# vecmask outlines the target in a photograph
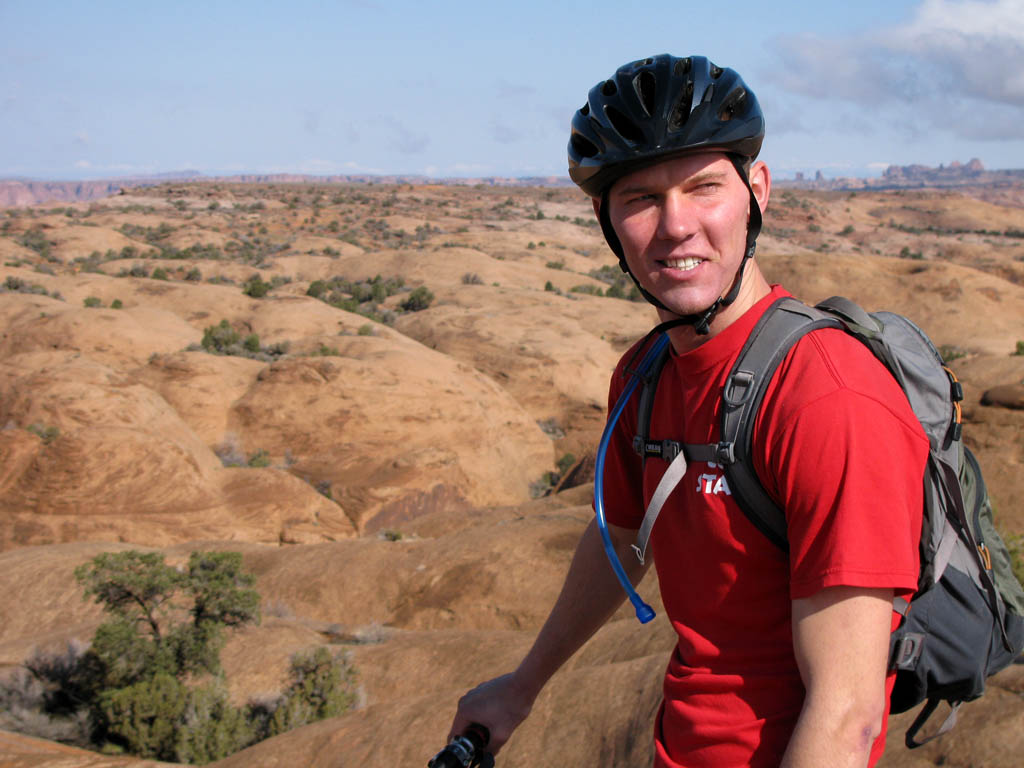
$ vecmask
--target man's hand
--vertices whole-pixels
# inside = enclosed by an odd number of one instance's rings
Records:
[[[517,684],[513,674],[507,674],[476,686],[460,699],[457,712],[448,737],[448,741],[461,734],[474,722],[487,727],[491,736],[486,750],[495,755],[509,738],[514,730],[530,712],[536,693],[524,689]]]

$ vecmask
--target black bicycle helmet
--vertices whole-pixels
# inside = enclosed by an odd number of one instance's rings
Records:
[[[750,187],[747,171],[759,152],[764,136],[764,117],[756,97],[734,70],[718,67],[702,56],[680,58],[664,54],[622,65],[612,77],[590,89],[587,103],[573,115],[568,152],[570,178],[590,196],[602,198],[600,222],[606,239],[618,257],[622,270],[631,276],[646,299],[660,308],[667,309],[653,296],[641,287],[627,267],[620,242],[608,218],[607,192],[614,182],[623,176],[674,156],[701,151],[721,151],[729,155],[751,195],[746,254],[737,272],[740,277],[747,259],[752,257],[761,222],[760,209]],[[720,306],[730,304],[738,293],[740,279],[735,280],[732,289],[705,312],[681,319],[677,324],[692,323],[699,333],[707,333],[709,321]]]

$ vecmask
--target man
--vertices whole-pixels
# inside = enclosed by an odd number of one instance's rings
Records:
[[[655,766],[779,766],[812,768],[873,765],[882,753],[892,676],[887,674],[889,635],[898,618],[892,609],[893,596],[910,596],[917,584],[923,472],[928,442],[898,385],[867,349],[841,331],[830,329],[811,333],[793,347],[771,382],[754,430],[753,461],[762,484],[786,514],[790,550],[786,554],[748,521],[732,497],[720,466],[694,460],[659,515],[650,538],[664,605],[679,639],[666,671],[663,702],[655,726]],[[715,442],[719,431],[722,384],[756,321],[784,289],[768,285],[752,255],[772,182],[767,166],[757,160],[765,125],[757,100],[736,73],[698,57],[680,59],[664,55],[625,65],[590,92],[587,104],[574,115],[569,151],[571,177],[591,196],[608,243],[669,328],[672,354],[661,375],[652,412],[652,436],[696,444]],[[557,602],[531,649],[515,671],[477,687],[461,699],[452,734],[477,721],[490,729],[492,750],[501,748],[552,674],[613,614],[623,600],[593,522],[583,534]],[[668,463],[654,457],[642,462],[631,450],[638,423],[633,401],[617,423],[606,460],[605,501],[613,543],[634,584],[647,570],[630,551],[646,505]],[[610,404],[623,392],[633,349],[624,356],[611,380]]]

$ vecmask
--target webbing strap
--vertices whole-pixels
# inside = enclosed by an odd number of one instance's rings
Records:
[[[638,557],[640,563],[644,564],[646,550],[652,528],[666,500],[685,474],[687,469],[687,463],[684,451],[679,451],[661,478],[649,503],[642,523],[637,535],[636,542],[632,547]]]
[[[958,710],[962,702],[950,702],[951,711],[937,731],[932,735],[920,740],[916,739],[917,734],[928,720],[942,699],[930,698],[920,712],[906,733],[905,742],[906,746],[911,749],[924,745],[950,731],[956,724]]]
[[[687,470],[687,461],[712,462],[725,465],[733,460],[732,444],[685,444],[666,440],[659,443],[648,441],[644,444],[641,455],[646,456],[656,455],[671,462],[662,476],[648,505],[633,548],[642,565],[651,532],[665,502],[681,481]]]
[[[944,521],[943,529],[938,547],[933,561],[934,567],[933,583],[938,584],[952,557],[959,535],[956,529],[947,517]]]

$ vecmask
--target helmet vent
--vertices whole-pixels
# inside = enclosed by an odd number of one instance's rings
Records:
[[[634,144],[643,142],[645,137],[639,127],[632,122],[629,118],[618,110],[611,106],[605,106],[605,113],[609,121],[621,137]]]
[[[680,129],[687,121],[692,107],[692,99],[694,90],[692,82],[689,82],[674,109],[671,117],[669,121],[669,130],[676,131]]]
[[[633,80],[633,84],[645,112],[650,116],[654,113],[655,98],[656,92],[656,79],[654,74],[648,70],[644,70]]]
[[[606,80],[602,87],[602,92],[604,96],[610,97],[616,95],[617,91],[616,84],[611,80]]]
[[[742,88],[737,88],[728,95],[718,113],[718,119],[723,122],[727,122],[733,118],[737,111],[739,111],[746,97],[746,91]]]
[[[579,114],[585,117],[589,115],[590,111],[590,106],[588,101],[579,109]]]
[[[690,72],[692,64],[692,60],[688,58],[677,60],[674,67],[674,77],[680,77]]]
[[[722,74],[724,70],[720,67],[713,65],[711,67],[710,75],[712,79],[718,79]]]
[[[582,157],[588,158],[593,157],[599,154],[599,149],[590,141],[578,133],[573,133],[570,140],[573,151]]]

